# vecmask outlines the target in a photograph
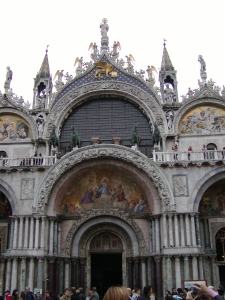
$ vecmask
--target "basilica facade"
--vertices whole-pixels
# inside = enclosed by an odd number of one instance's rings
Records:
[[[47,49],[39,72],[35,78],[32,107],[13,93],[13,74],[8,66],[4,89],[0,98],[0,291],[26,288],[48,290],[62,293],[65,287],[84,287],[86,291],[94,285],[102,296],[109,286],[118,284],[135,288],[151,284],[158,297],[163,297],[163,290],[181,287],[189,280],[206,280],[209,285],[225,284],[224,234],[225,235],[225,90],[219,87],[211,80],[207,80],[206,63],[201,55],[195,59],[201,69],[197,90],[190,89],[179,101],[176,69],[171,62],[165,43],[162,50],[162,62],[158,75],[155,67],[148,65],[146,71],[134,71],[133,56],[128,54],[124,59],[119,56],[120,43],[116,42],[110,47],[108,32],[109,28],[107,20],[103,19],[101,25],[101,45],[90,43],[91,61],[86,63],[79,56],[75,62],[76,72],[75,77],[58,69],[53,79],[50,72]],[[159,81],[159,87],[155,86],[157,76]]]

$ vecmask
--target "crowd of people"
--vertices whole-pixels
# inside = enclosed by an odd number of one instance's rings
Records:
[[[5,297],[0,296],[0,300],[64,300],[99,300],[99,295],[97,291],[96,287],[94,287],[88,291],[87,297],[84,293],[83,288],[76,289],[75,287],[65,289],[63,294],[58,294],[47,291],[44,299],[38,290],[35,295],[31,292],[28,286],[25,291],[21,291],[20,296],[18,289],[14,289],[11,296],[9,290],[4,291]],[[190,289],[184,288],[185,289],[179,288],[172,288],[172,291],[167,290],[165,291],[164,300],[224,300],[224,288],[221,284],[216,290],[212,285],[208,287],[203,284],[199,283],[195,283]],[[157,296],[150,285],[144,286],[143,292],[138,288],[133,289],[120,286],[113,286],[108,289],[103,298],[103,300],[157,300]]]

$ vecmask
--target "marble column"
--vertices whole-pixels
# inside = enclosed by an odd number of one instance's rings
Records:
[[[152,257],[148,257],[147,262],[147,281],[149,285],[152,285],[152,277],[151,279],[152,275],[152,267],[151,269],[152,263]]]
[[[58,250],[57,248],[58,254],[59,256],[61,252],[61,232],[62,228],[61,230],[62,224],[59,220],[58,225],[58,233],[57,242]]]
[[[49,255],[53,255],[53,251],[54,235],[54,222],[55,218],[50,218],[50,228],[49,243]]]
[[[179,239],[179,234],[178,221],[177,214],[174,214],[174,222],[175,236],[175,246],[178,247],[180,246]]]
[[[185,222],[186,234],[186,238],[187,246],[191,246],[190,234],[189,219],[189,215],[187,214],[185,214]]]
[[[201,232],[200,228],[199,217],[197,213],[196,216],[195,220],[196,226],[196,230],[197,244],[198,247],[201,247]]]
[[[205,238],[205,247],[206,249],[210,249],[210,242],[209,235],[208,220],[206,219],[204,219],[204,224]]]
[[[17,249],[17,245],[18,233],[18,217],[14,217],[14,228],[13,243],[13,248],[16,249]]]
[[[151,284],[154,292],[156,289],[156,275],[155,277],[156,271],[156,266],[155,261],[152,257],[151,262]]]
[[[168,219],[169,235],[169,245],[173,247],[174,246],[173,235],[173,228],[172,219],[173,215],[172,214],[168,214]]]
[[[34,258],[30,258],[29,267],[29,271],[28,282],[28,286],[29,286],[31,291],[33,291],[34,285]]]
[[[189,280],[191,279],[190,275],[189,266],[189,256],[185,255],[184,258],[184,280]]]
[[[151,255],[153,252],[153,235],[152,224],[152,220],[150,220],[149,223],[149,230],[150,240],[149,238],[150,242],[149,249]]]
[[[28,247],[28,239],[29,233],[28,235],[29,221],[29,217],[27,216],[25,216],[25,222],[24,237],[24,249],[27,249]]]
[[[50,142],[46,141],[46,156],[49,156],[49,143]]]
[[[132,287],[133,285],[133,278],[132,263],[132,258],[127,258],[127,262],[128,274],[128,287]]]
[[[156,294],[160,299],[163,295],[162,294],[162,280],[161,263],[161,257],[159,256],[155,256],[154,259],[155,259],[156,267],[156,274],[155,272],[156,280]]]
[[[166,214],[163,214],[163,245],[166,249],[168,246],[168,240],[167,225],[167,219]]]
[[[159,224],[159,220],[157,217],[155,220],[155,232],[156,248],[156,253],[160,253],[160,235]]]
[[[181,287],[181,275],[180,260],[180,256],[175,256],[175,277],[176,287]]]
[[[29,243],[29,249],[33,249],[34,243],[34,219],[32,216],[30,219],[30,228]]]
[[[199,279],[198,272],[198,263],[197,258],[194,254],[192,257],[192,274],[193,274],[192,278],[193,280],[197,280]]]
[[[49,284],[48,288],[50,291],[54,291],[55,275],[55,259],[54,257],[50,257],[49,259],[48,257],[49,263],[49,279],[48,286]],[[65,287],[67,287],[69,286],[65,284]]]
[[[58,242],[57,244],[58,240],[58,224],[57,220],[54,224],[54,236],[53,247],[53,251],[54,255],[56,255],[58,251]],[[61,242],[60,243],[61,245]]]
[[[40,289],[42,288],[42,283],[44,279],[43,276],[43,259],[42,257],[38,257],[38,267],[37,282],[37,288]]]
[[[170,290],[171,292],[172,288],[172,271],[171,258],[169,255],[166,260],[166,289]]]
[[[55,267],[55,288],[56,286],[55,291],[57,295],[60,291],[59,290],[59,280],[60,264],[60,260],[61,260],[59,257],[57,260],[56,258]],[[77,285],[72,282],[71,286],[73,286],[77,287]]]
[[[10,217],[10,229],[9,244],[9,248],[12,249],[13,247],[14,232],[14,217]]]
[[[35,249],[39,249],[39,221],[40,217],[38,216],[35,217],[36,222],[35,231]]]
[[[77,279],[78,263],[78,258],[72,258],[73,270],[73,272],[72,279],[73,277],[72,282],[72,286],[78,287],[77,286]],[[128,271],[129,269],[129,264],[128,266]]]
[[[5,285],[5,290],[10,290],[11,286],[11,258],[7,258],[6,274]]]
[[[4,289],[4,283],[5,267],[5,260],[6,262],[5,258],[1,258],[3,259],[0,259],[0,295],[3,295]]]
[[[25,291],[26,281],[26,257],[21,257],[20,273],[20,277],[19,275],[20,281],[20,291]]]
[[[134,258],[134,265],[135,281],[135,286],[138,286],[139,288],[140,284],[140,280],[139,265],[139,258],[135,257],[137,258]]]
[[[185,247],[185,237],[184,224],[183,215],[180,215],[180,224],[181,238],[181,247]]]
[[[46,245],[45,247],[45,240],[46,224],[46,218],[47,217],[43,216],[41,218],[42,223],[41,221],[41,234],[40,245],[41,249],[45,249]]]
[[[192,241],[192,246],[195,247],[196,247],[197,243],[196,245],[196,237],[195,222],[195,214],[193,213],[190,214],[191,218],[191,231],[192,235],[191,233]]]
[[[18,257],[13,257],[12,266],[11,284],[11,288],[10,291],[12,291],[18,287],[17,282],[18,276],[17,271],[18,273]]]
[[[19,225],[19,237],[18,244],[18,248],[21,249],[23,248],[23,239],[24,235],[23,226],[24,216],[20,216],[19,219],[20,220]]]
[[[203,270],[205,276],[204,276],[207,281],[208,287],[209,285],[213,285],[213,284],[211,280],[211,265],[209,268],[209,262],[207,257],[203,256],[202,258],[203,264],[203,268],[204,272]]]
[[[64,287],[64,273],[65,275],[64,268],[64,261],[65,260],[61,259],[59,265],[59,292],[62,293],[63,293]]]
[[[141,258],[141,266],[142,278],[142,282],[141,287],[143,290],[144,286],[146,286],[146,258]]]
[[[203,280],[204,278],[203,263],[202,256],[199,256],[199,260],[198,258],[199,262],[199,280]]]
[[[155,253],[156,251],[156,243],[155,228],[155,221],[156,220],[152,219],[152,252]]]
[[[210,257],[211,264],[212,276],[213,285],[215,288],[218,284],[217,271],[218,266],[216,264],[216,257]]]
[[[86,260],[87,259],[83,258],[81,259],[80,260],[80,286],[83,287],[85,286],[85,274],[84,269]],[[65,273],[65,281],[67,276]],[[68,272],[69,270],[69,263],[68,265]],[[69,274],[68,275],[69,277]]]

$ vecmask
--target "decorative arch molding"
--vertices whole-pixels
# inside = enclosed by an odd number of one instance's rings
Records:
[[[86,257],[87,255],[87,249],[89,248],[91,240],[98,234],[102,232],[109,232],[113,233],[119,237],[125,244],[126,256],[129,257],[133,257],[132,241],[131,239],[125,230],[121,227],[115,224],[105,223],[103,224],[96,224],[95,226],[91,226],[88,230],[87,229],[81,237],[78,248],[78,256],[81,257]],[[72,255],[75,256],[77,253],[73,247],[72,251],[73,251]]]
[[[87,237],[83,245],[81,241],[81,246],[85,247],[87,243],[88,238],[93,234],[92,228],[95,228],[95,224],[99,230],[111,230],[115,231],[116,228],[119,229],[119,234],[121,237],[126,239],[127,246],[132,245],[129,250],[132,255],[137,256],[145,256],[148,254],[147,247],[145,241],[144,236],[141,230],[134,220],[130,218],[128,214],[118,210],[102,209],[99,210],[94,210],[82,215],[82,217],[73,224],[66,238],[64,251],[64,255],[69,256],[71,255],[71,250],[72,248],[72,256],[78,256],[78,246],[82,237],[87,233]],[[82,255],[86,256],[85,255],[85,250],[86,249],[82,248]]]
[[[172,190],[167,180],[162,171],[157,168],[151,160],[141,153],[132,149],[118,145],[106,145],[94,145],[81,148],[67,154],[53,165],[43,177],[35,193],[33,211],[32,213],[45,214],[51,193],[56,183],[62,175],[70,169],[83,161],[94,159],[108,158],[117,159],[130,163],[148,175],[157,189],[158,190],[163,212],[170,211],[175,211],[175,205]]]
[[[15,194],[11,187],[4,181],[1,178],[0,180],[0,191],[5,194],[9,201],[12,209],[12,215],[14,215],[18,214],[19,210],[18,204],[17,203],[17,199]]]
[[[224,225],[225,223],[225,218],[216,218],[216,220],[214,219],[210,219],[209,222],[210,235],[211,241],[212,249],[216,249],[216,243],[215,239],[217,232],[221,229],[225,227]]]
[[[33,136],[33,139],[37,139],[38,137],[38,133],[36,124],[33,118],[30,117],[30,116],[23,112],[13,108],[1,108],[0,114],[8,113],[20,116],[21,117],[27,121],[31,127]]]
[[[161,106],[157,103],[156,99],[146,92],[139,88],[133,85],[127,83],[106,80],[98,82],[94,82],[78,87],[64,96],[53,108],[50,113],[48,123],[45,129],[45,136],[49,137],[53,124],[57,124],[57,134],[60,135],[60,130],[64,121],[68,116],[73,109],[91,98],[101,95],[108,95],[124,97],[129,101],[137,105],[141,110],[145,114],[152,124],[155,122],[157,123],[163,133],[167,131],[166,120],[163,113]]]
[[[197,183],[194,189],[190,198],[190,210],[191,212],[193,208],[193,211],[198,212],[199,205],[202,197],[205,191],[212,185],[218,181],[222,179],[225,179],[225,167],[219,167],[221,168],[217,168],[210,172],[206,175],[199,181]]]
[[[183,116],[190,110],[195,107],[202,105],[208,105],[213,106],[211,105],[219,106],[225,109],[225,105],[224,100],[221,100],[213,98],[207,98],[209,97],[205,98],[191,100],[186,103],[175,113],[174,126],[174,132],[177,132],[178,134],[178,130],[179,124]]]

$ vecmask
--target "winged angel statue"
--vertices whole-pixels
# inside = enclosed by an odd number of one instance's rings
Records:
[[[106,62],[97,62],[96,64],[95,62],[95,66],[100,69],[98,70],[96,70],[95,73],[95,77],[101,78],[101,74],[106,74],[107,78],[109,74],[113,77],[117,77],[117,72],[115,71],[113,71],[113,65],[109,64]]]

